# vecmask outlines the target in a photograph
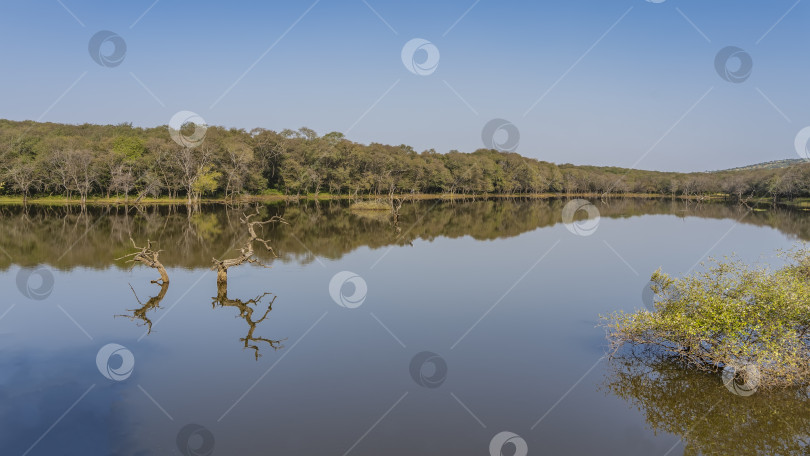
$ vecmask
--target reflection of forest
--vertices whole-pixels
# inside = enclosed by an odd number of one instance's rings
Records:
[[[131,252],[130,235],[137,240],[151,239],[162,249],[161,258],[166,267],[209,268],[212,258],[225,255],[247,236],[238,216],[251,209],[245,207],[205,206],[198,212],[188,213],[185,206],[112,207],[90,207],[85,214],[76,208],[32,206],[25,212],[21,206],[2,206],[0,210],[0,269],[15,263],[24,265],[47,264],[60,268],[85,267],[104,268],[114,264],[113,259]],[[315,255],[334,259],[363,246],[374,248],[395,244],[404,245],[416,239],[470,236],[476,239],[491,239],[515,236],[528,231],[561,223],[561,212],[566,200],[522,200],[497,199],[481,201],[421,201],[405,204],[400,210],[398,235],[389,217],[378,212],[366,214],[349,210],[345,202],[333,202],[267,205],[263,212],[268,216],[281,214],[290,225],[268,226],[265,232],[282,261],[311,262]],[[595,202],[603,218],[621,218],[654,214],[738,220],[748,211],[745,207],[715,203],[697,204],[676,200],[614,199],[604,203]],[[781,208],[772,208],[765,211],[749,212],[740,223],[771,227],[803,240],[810,240],[810,218],[804,212]],[[269,254],[262,252],[257,256],[272,262]]]
[[[805,389],[760,391],[749,397],[735,396],[723,384],[719,375],[691,371],[668,361],[656,360],[642,360],[633,357],[612,359],[604,389],[625,400],[644,415],[648,425],[655,432],[667,432],[683,440],[683,455],[810,455],[810,397]],[[678,448],[673,454],[681,454]]]

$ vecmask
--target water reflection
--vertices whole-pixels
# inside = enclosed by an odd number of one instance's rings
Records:
[[[496,200],[469,202],[404,202],[396,220],[387,212],[355,213],[342,202],[261,206],[262,219],[281,214],[290,225],[270,225],[255,234],[271,242],[280,259],[256,244],[257,259],[275,263],[272,271],[243,266],[218,288],[209,270],[212,258],[235,258],[247,235],[239,218],[251,209],[210,206],[192,214],[175,207],[89,207],[86,213],[68,209],[31,206],[27,217],[14,207],[0,207],[0,251],[0,269],[14,263],[51,269],[57,285],[49,300],[30,302],[16,293],[0,307],[4,348],[0,366],[0,392],[8,430],[0,438],[3,454],[22,454],[93,385],[97,385],[36,448],[40,454],[133,454],[152,454],[173,447],[182,424],[193,422],[207,426],[217,437],[216,454],[254,454],[260,447],[281,454],[325,454],[348,450],[365,432],[369,435],[350,454],[485,454],[493,436],[504,429],[519,432],[533,452],[548,454],[667,454],[681,454],[681,436],[688,454],[807,454],[808,400],[798,392],[758,393],[745,399],[729,393],[720,377],[686,373],[666,365],[621,368],[606,381],[610,399],[595,391],[598,376],[581,374],[600,354],[605,335],[595,327],[597,315],[641,305],[640,294],[648,273],[664,263],[664,270],[681,271],[693,265],[717,239],[727,238],[714,254],[741,248],[748,259],[790,243],[769,230],[739,229],[726,238],[730,222],[771,227],[810,240],[810,220],[803,213],[777,209],[754,213],[744,207],[647,200],[596,201],[602,220],[598,238],[575,239],[561,226],[563,201]],[[469,335],[448,360],[451,372],[439,389],[422,388],[413,383],[408,367],[414,353],[432,350],[443,353],[467,331]],[[139,263],[136,299],[126,289],[128,263],[112,260],[132,253],[131,235],[140,246],[152,240],[173,283],[169,292],[148,283],[158,275]],[[362,309],[344,312],[328,296],[329,279],[342,269],[364,272],[372,292]],[[93,362],[100,347],[109,342],[125,345],[138,358],[133,376],[121,383],[106,379]],[[512,284],[560,235],[566,240],[517,287]],[[390,247],[413,241],[416,249],[393,249],[382,268],[370,269]],[[510,296],[477,327],[470,328],[511,287]],[[273,338],[303,339],[309,347],[288,356],[291,343]],[[609,241],[640,274],[634,275],[601,240]],[[16,266],[0,277],[14,294]],[[291,411],[288,418],[266,426],[278,409]],[[298,266],[323,256],[325,266]],[[527,428],[553,408],[534,433]],[[633,218],[633,223],[610,223],[609,219]],[[283,356],[282,368],[265,372]],[[367,430],[390,409],[372,433]],[[41,287],[35,274],[29,287]],[[304,305],[275,307],[289,301]],[[110,319],[115,312],[131,318]]]
[[[212,308],[221,307],[233,307],[239,310],[238,317],[243,319],[247,324],[249,329],[245,337],[239,339],[244,345],[245,349],[249,348],[254,350],[254,356],[257,361],[261,355],[259,351],[264,344],[275,350],[283,348],[282,342],[287,339],[279,340],[274,340],[254,335],[258,325],[266,320],[277,297],[269,292],[266,292],[252,299],[245,301],[238,299],[233,299],[228,297],[228,287],[227,280],[217,280],[217,296],[213,297]],[[268,295],[272,296],[265,305],[262,302]],[[261,317],[254,319],[254,312],[258,310],[257,315],[261,314]],[[263,314],[261,310],[266,307]]]
[[[130,285],[134,296],[140,307],[136,309],[127,309],[128,312],[132,312],[132,315],[115,315],[117,316],[126,317],[133,321],[138,320],[144,323],[138,326],[147,326],[148,329],[147,334],[151,334],[152,327],[153,323],[149,317],[147,316],[150,311],[160,309],[160,304],[169,289],[169,281],[164,281],[160,283],[159,282],[160,288],[159,294],[148,299],[145,303],[141,302],[132,286]],[[151,283],[158,283],[156,280]]]
[[[673,434],[681,439],[684,455],[759,455],[764,454],[807,455],[810,450],[810,401],[807,390],[799,389],[760,391],[749,397],[734,395],[724,386],[719,375],[695,372],[668,360],[644,358],[630,355],[612,359],[604,387],[609,393],[625,400],[644,415],[648,425],[653,431]]]
[[[78,267],[105,268],[112,264],[123,267],[125,263],[112,261],[130,252],[130,237],[153,240],[162,247],[173,246],[160,255],[165,267],[201,268],[210,266],[211,258],[219,258],[228,253],[224,249],[244,239],[244,226],[239,219],[248,207],[203,206],[200,212],[188,213],[184,206],[116,207],[88,207],[86,213],[67,207],[31,206],[26,213],[20,206],[0,206],[0,253],[0,270],[14,264],[26,265],[47,264],[64,269]],[[370,214],[350,210],[346,202],[272,204],[263,207],[264,217],[281,216],[290,224],[268,226],[265,234],[281,257],[276,259],[268,252],[256,252],[262,260],[308,263],[318,257],[337,259],[361,247],[379,248],[394,245],[407,245],[418,239],[429,241],[439,237],[457,238],[467,236],[481,241],[505,238],[561,223],[565,200],[524,200],[496,199],[472,201],[428,201],[406,202],[397,212],[395,220],[389,211],[376,211]],[[635,217],[645,215],[671,215],[681,218],[692,217],[739,220],[741,224],[772,227],[799,239],[810,240],[810,221],[805,212],[778,207],[754,212],[743,206],[714,203],[698,204],[675,200],[622,199],[603,202],[593,201],[603,219]]]

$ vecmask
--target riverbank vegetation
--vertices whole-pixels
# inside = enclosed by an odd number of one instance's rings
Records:
[[[604,318],[613,354],[626,345],[643,348],[647,354],[674,361],[700,371],[723,372],[724,382],[735,392],[741,395],[751,394],[759,388],[786,387],[810,384],[810,248],[806,245],[779,254],[787,262],[781,269],[756,268],[733,259],[715,262],[704,271],[676,279],[658,271],[652,275],[651,288],[657,298],[653,310],[643,310],[633,313],[619,312]]]
[[[76,125],[0,120],[0,197],[46,197],[75,198],[83,204],[91,200],[144,202],[147,198],[164,198],[192,203],[207,198],[229,201],[249,195],[267,199],[314,196],[385,196],[395,194],[454,195],[527,195],[550,194],[616,196],[650,194],[692,198],[723,197],[745,202],[755,199],[777,200],[810,197],[810,164],[797,164],[781,168],[747,169],[691,173],[658,172],[610,167],[559,165],[524,157],[517,154],[484,149],[469,153],[453,151],[443,155],[432,150],[418,152],[406,145],[358,144],[335,132],[319,136],[309,128],[277,132],[259,128],[249,130],[207,126],[204,139],[197,147],[184,147],[171,139],[167,126],[140,129],[129,124],[111,125]],[[196,126],[187,124],[189,136]]]

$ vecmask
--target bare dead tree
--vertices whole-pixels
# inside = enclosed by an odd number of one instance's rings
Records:
[[[401,229],[399,226],[399,213],[403,203],[405,199],[401,196],[394,196],[394,187],[392,186],[389,192],[389,201],[391,208],[393,225],[396,230],[398,234],[401,233]]]
[[[153,250],[151,241],[147,240],[147,245],[143,247],[138,247],[133,239],[130,238],[133,248],[141,250],[117,259],[116,260],[132,257],[131,259],[126,262],[130,263],[139,262],[147,266],[158,270],[162,279],[158,280],[154,280],[150,283],[165,284],[169,284],[169,278],[166,270],[159,259],[159,255],[162,250]]]
[[[287,223],[281,216],[274,216],[267,220],[261,221],[252,221],[251,219],[260,214],[258,206],[255,214],[244,215],[240,218],[240,222],[246,225],[250,236],[244,245],[239,249],[240,253],[239,257],[222,260],[212,259],[213,265],[212,270],[217,270],[217,284],[226,282],[228,269],[245,263],[252,263],[268,268],[270,267],[254,257],[254,242],[260,242],[273,257],[277,257],[275,252],[267,240],[260,238],[256,233],[256,228],[273,223]]]

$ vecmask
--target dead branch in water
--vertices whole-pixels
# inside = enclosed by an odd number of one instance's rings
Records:
[[[143,247],[138,247],[133,239],[130,237],[133,248],[141,250],[117,259],[116,261],[131,257],[133,257],[126,262],[130,263],[139,262],[147,266],[158,270],[161,276],[160,281],[156,280],[151,281],[152,283],[163,284],[169,283],[169,278],[166,270],[159,259],[159,255],[162,250],[153,250],[151,241],[147,240],[147,245]]]
[[[246,225],[250,236],[244,245],[239,249],[240,255],[236,258],[221,260],[213,259],[213,270],[217,270],[217,283],[227,281],[227,272],[229,268],[246,263],[251,263],[270,268],[270,267],[254,257],[254,253],[253,243],[257,241],[262,243],[266,250],[270,252],[274,257],[278,257],[275,252],[267,240],[260,238],[256,233],[256,227],[272,223],[287,223],[281,216],[274,216],[267,220],[261,221],[251,221],[251,218],[260,214],[258,206],[255,214],[244,215],[240,218],[240,222]]]

